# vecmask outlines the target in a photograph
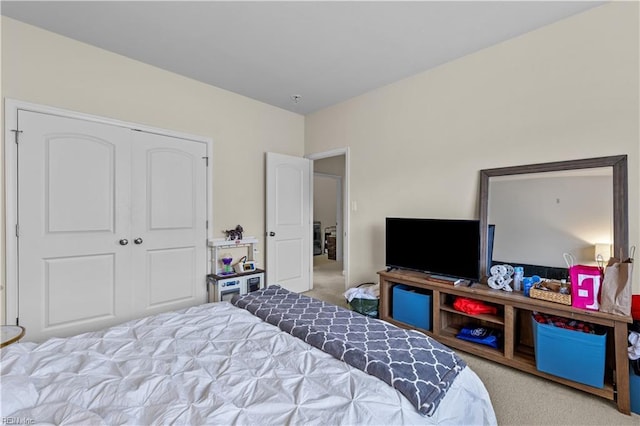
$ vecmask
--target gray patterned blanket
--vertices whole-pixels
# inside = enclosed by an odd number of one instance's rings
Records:
[[[453,351],[430,337],[416,331],[403,329],[383,321],[371,318],[337,306],[289,291],[278,286],[270,286],[265,289],[232,298],[231,303],[250,312],[269,323],[353,366],[382,380],[399,391],[424,415],[431,416],[458,374],[467,365]]]

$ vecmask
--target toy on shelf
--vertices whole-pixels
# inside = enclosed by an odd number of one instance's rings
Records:
[[[228,275],[233,274],[235,273],[231,265],[233,259],[230,254],[223,254],[220,259],[223,265],[223,268],[220,274],[223,275]]]
[[[258,241],[255,237],[247,236],[233,239],[221,238],[208,240],[208,244],[210,248],[211,272],[207,277],[208,295],[208,302],[231,301],[235,295],[244,294],[264,288],[266,284],[264,270],[257,268],[256,258]]]
[[[512,292],[513,290],[510,284],[513,280],[512,277],[514,273],[514,268],[510,265],[504,264],[506,265],[495,265],[490,268],[491,275],[488,279],[488,284],[490,288],[497,289],[501,289],[505,291]]]
[[[242,226],[241,225],[237,225],[234,229],[230,230],[227,230],[223,231],[226,235],[226,239],[230,241],[235,240],[242,240],[243,238],[243,233],[244,231]]]

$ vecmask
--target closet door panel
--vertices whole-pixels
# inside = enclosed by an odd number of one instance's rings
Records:
[[[149,230],[153,231],[174,230],[194,230],[196,217],[196,195],[193,186],[195,177],[194,162],[194,156],[175,149],[168,150],[160,148],[148,151],[147,162],[149,168],[146,180],[148,196],[147,205]]]
[[[131,258],[130,247],[118,244],[120,240],[130,236],[130,131],[119,127],[35,112],[18,111],[19,127],[22,131],[18,148],[18,189],[19,251],[18,258],[19,292],[18,311],[20,324],[26,327],[26,339],[40,341],[52,336],[66,336],[114,324],[131,315]]]
[[[115,216],[115,145],[107,141],[87,135],[60,134],[62,135],[51,135],[45,143],[45,163],[46,185],[45,194],[47,229],[48,233],[61,232],[114,232]]]
[[[95,255],[54,258],[44,260],[45,266],[45,316],[44,321],[47,328],[84,321],[89,322],[112,319],[120,312],[116,305],[115,256],[111,254],[99,254]]]
[[[147,250],[148,276],[148,282],[151,284],[148,286],[147,307],[154,307],[164,305],[168,303],[179,303],[183,302],[190,303],[195,296],[195,289],[193,284],[195,281],[194,271],[196,268],[196,250],[192,247],[180,248],[153,250]],[[168,285],[154,285],[154,283],[165,283]]]
[[[135,132],[132,147],[132,161],[135,166],[132,171],[132,227],[134,274],[133,279],[136,284],[135,304],[137,312],[143,315],[171,309],[176,309],[206,302],[207,246],[206,231],[206,145],[203,143],[143,132]]]

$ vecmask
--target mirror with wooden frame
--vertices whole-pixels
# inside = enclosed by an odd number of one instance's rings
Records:
[[[480,226],[482,231],[480,252],[481,258],[480,272],[484,282],[492,262],[527,265],[537,274],[549,278],[561,278],[562,271],[566,270],[563,253],[570,252],[579,263],[594,262],[594,250],[610,246],[610,252],[602,255],[608,259],[608,254],[626,256],[628,251],[628,220],[627,155],[613,156],[516,166],[481,170],[479,206]]]

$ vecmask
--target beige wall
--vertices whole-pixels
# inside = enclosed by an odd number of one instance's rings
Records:
[[[345,173],[345,155],[336,155],[336,156],[319,159],[313,161],[314,172],[324,173],[327,174],[344,177]]]
[[[358,208],[350,213],[350,284],[376,279],[376,272],[384,267],[384,219],[387,215],[444,218],[476,218],[479,169],[612,155],[627,154],[629,162],[629,216],[631,244],[640,245],[639,214],[639,55],[638,4],[626,2],[607,4],[412,77],[310,115],[305,118],[305,152],[310,153],[349,146],[351,151],[350,193]],[[635,269],[634,292],[640,293],[639,267]]]
[[[302,116],[135,61],[7,18],[2,17],[2,97],[52,106],[212,138],[214,142],[213,162],[214,236],[223,237],[222,231],[242,224],[246,234],[261,239],[259,261],[263,265],[264,207],[264,152],[269,151],[298,156],[303,156],[304,120]],[[0,253],[4,266],[4,243]],[[4,175],[4,160],[0,174]]]
[[[337,217],[336,213],[337,209],[337,179],[321,175],[315,175],[313,191],[314,195],[313,220],[321,222],[321,229],[324,249],[324,231],[326,227],[332,226],[336,226]]]

